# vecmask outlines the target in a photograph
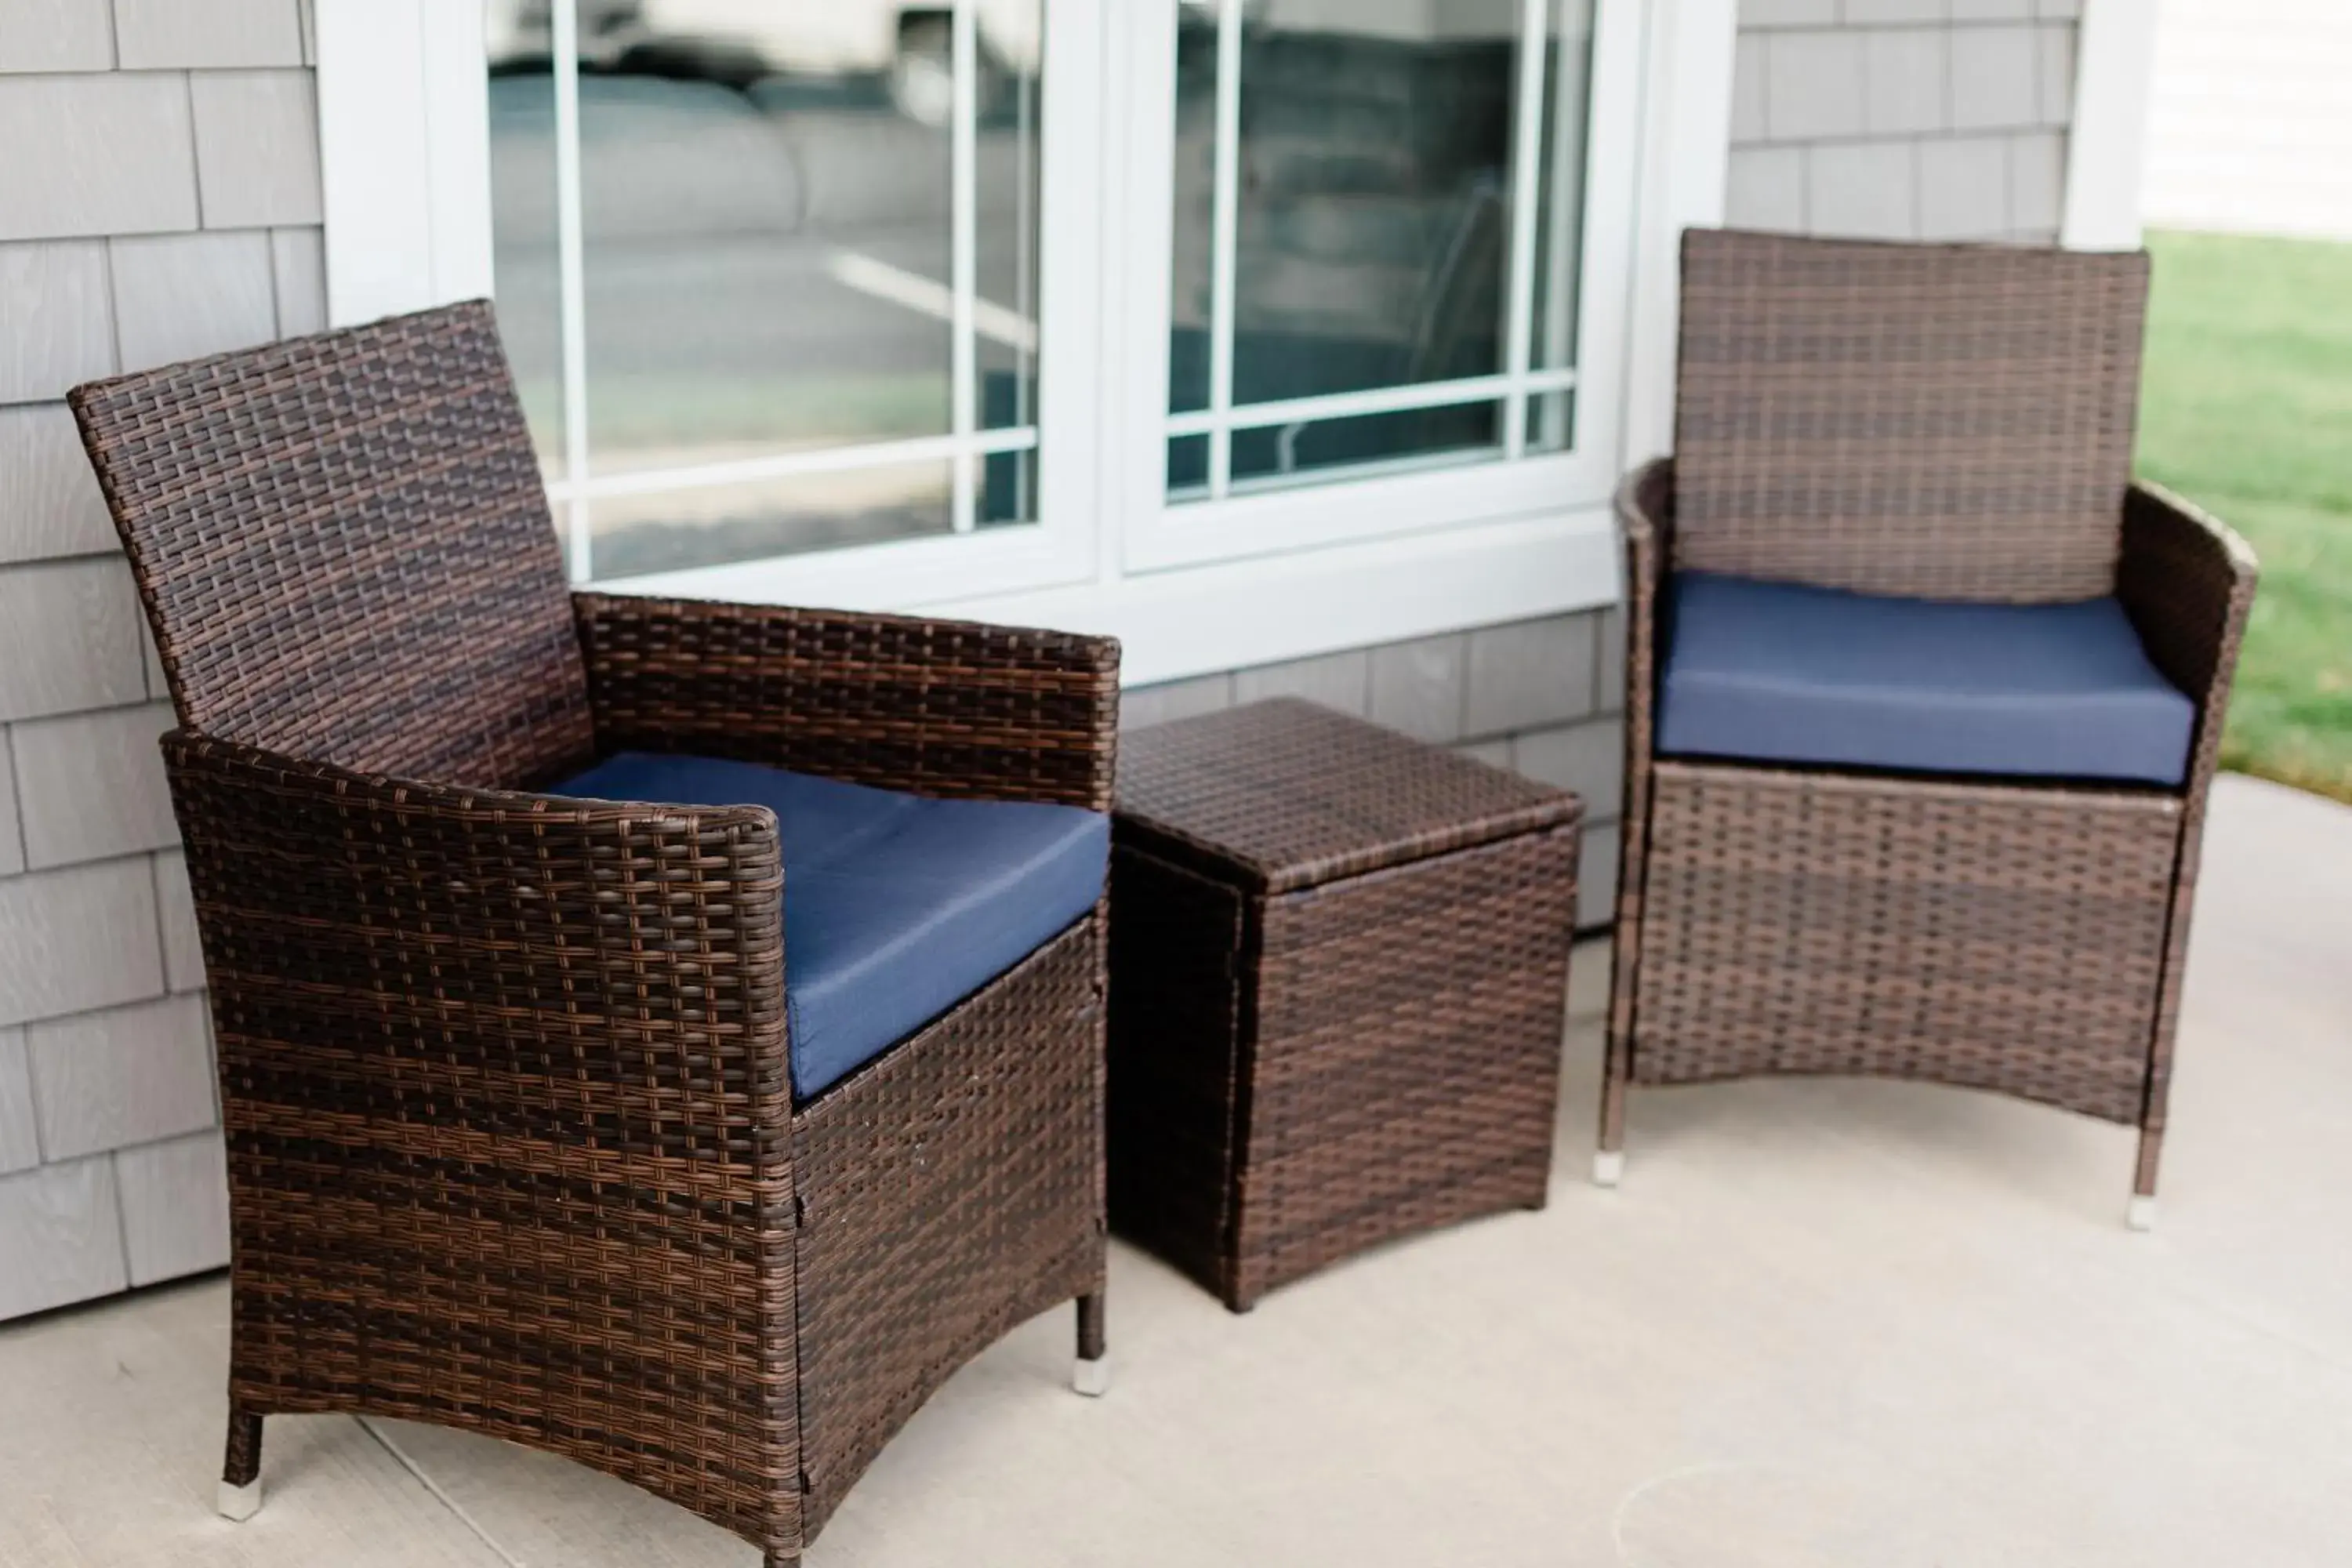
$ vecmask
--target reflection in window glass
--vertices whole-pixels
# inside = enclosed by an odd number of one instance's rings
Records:
[[[489,26],[497,284],[501,326],[556,497],[589,507],[597,578],[751,559],[1033,518],[1034,455],[1000,449],[1033,446],[1037,391],[1036,231],[1042,0],[975,0],[964,40],[944,11],[885,0],[745,5],[739,0],[573,0],[576,72],[580,365],[565,364],[554,14],[545,0],[490,0]],[[566,374],[584,382],[585,432],[564,428]],[[957,189],[957,138],[968,137],[971,178]],[[566,437],[585,447],[582,472],[566,472]]]
[[[1322,479],[1329,469],[1347,469],[1350,478],[1371,477],[1385,464],[1412,468],[1429,466],[1433,460],[1489,455],[1496,441],[1500,412],[1497,403],[1486,401],[1453,405],[1289,422],[1234,431],[1231,443],[1232,487],[1237,494]],[[1170,490],[1176,500],[1198,499],[1207,492],[1209,455],[1204,437],[1186,437],[1170,442]]]
[[[1178,15],[1170,402],[1173,416],[1231,407],[1230,483],[1504,446],[1507,401],[1435,388],[1425,409],[1328,410],[1272,426],[1248,419],[1247,406],[1551,371],[1551,381],[1520,387],[1531,450],[1559,450],[1572,444],[1561,377],[1573,372],[1591,0],[1547,0],[1538,37],[1522,39],[1522,0],[1432,0],[1408,6],[1318,0],[1170,0]],[[1214,446],[1171,447],[1171,491],[1217,494]],[[1540,56],[1540,94],[1521,102],[1531,47]],[[1516,246],[1514,210],[1525,193],[1534,233]],[[1220,304],[1220,262],[1231,268],[1230,303]],[[1220,348],[1229,355],[1230,387],[1219,396]],[[1220,184],[1230,190],[1230,220],[1220,223]],[[1515,309],[1515,268],[1527,269]],[[1526,337],[1512,343],[1515,314]]]

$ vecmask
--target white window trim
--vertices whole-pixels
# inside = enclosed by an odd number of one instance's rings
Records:
[[[1721,221],[1735,0],[1608,0],[1617,17],[1610,73],[1596,68],[1594,91],[1640,91],[1640,114],[1623,157],[1592,158],[1598,184],[1625,184],[1614,262],[1589,221],[1584,355],[1617,427],[1576,455],[1319,487],[1335,523],[1246,559],[1131,563],[1122,530],[1094,520],[1122,515],[1136,476],[1060,458],[1042,467],[1069,489],[1048,525],[910,541],[626,580],[619,591],[936,613],[1112,633],[1125,639],[1130,685],[1614,604],[1621,574],[1605,481],[1654,447],[1651,402],[1671,408],[1675,246],[1684,225]],[[331,321],[340,326],[489,292],[488,152],[478,0],[317,0]],[[1042,374],[1045,440],[1092,417],[1136,418],[1128,390],[1146,383],[1115,328],[1139,308],[1165,309],[1129,268],[1097,265],[1041,285],[1041,298],[1113,337],[1100,377]],[[1128,0],[1055,0],[1094,17],[1092,48],[1106,68],[1046,73],[1067,91],[1097,91],[1109,79]],[[1426,498],[1472,483],[1526,486],[1525,500],[1496,503],[1481,521],[1433,526]],[[1137,155],[1134,116],[1114,116],[1103,138],[1047,137],[1045,155],[1121,167]],[[1128,236],[1120,204],[1106,202],[1078,231],[1099,257]],[[1155,428],[1164,420],[1165,364],[1153,389]],[[1130,449],[1089,438],[1073,453]],[[1084,174],[1046,188],[1101,188]]]
[[[2147,119],[2160,7],[2151,0],[2086,0],[2078,26],[2073,122],[2070,131],[2061,244],[2074,250],[2130,250],[2141,247]]]

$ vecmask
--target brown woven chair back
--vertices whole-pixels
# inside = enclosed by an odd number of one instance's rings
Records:
[[[593,738],[574,616],[537,464],[487,303],[478,301],[83,385],[70,400],[132,567],[182,724],[207,733],[356,769],[465,785],[519,787],[541,782],[592,754]]]
[[[2005,247],[1888,245],[1695,229],[1685,237],[1674,565],[1885,595],[2008,603],[2067,602],[2112,592],[2133,445],[2148,269],[2145,254],[2095,254]]]

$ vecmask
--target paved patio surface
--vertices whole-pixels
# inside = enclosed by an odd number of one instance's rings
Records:
[[[2158,1233],[2123,1229],[2132,1133],[1968,1092],[1874,1083],[1769,1083],[1635,1096],[1626,1185],[1612,1194],[1586,1186],[1606,951],[1583,949],[1552,1205],[1398,1246],[1278,1293],[1241,1319],[1141,1255],[1114,1252],[1111,1320],[1118,1386],[1100,1403],[1067,1394],[1068,1315],[1031,1322],[963,1372],[886,1452],[809,1554],[810,1568],[1202,1568],[1205,1565],[1533,1568],[1975,1568],[2343,1564],[2352,1549],[2352,809],[2232,777],[2217,786]],[[0,1330],[0,1565],[200,1568],[754,1568],[754,1551],[686,1513],[567,1463],[459,1434],[331,1416],[269,1422],[262,1515],[238,1527],[210,1514],[223,1415],[226,1288],[215,1279]]]

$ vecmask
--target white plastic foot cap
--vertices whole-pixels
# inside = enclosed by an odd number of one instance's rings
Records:
[[[2136,1195],[2130,1200],[2126,1213],[2126,1226],[2132,1230],[2141,1232],[2151,1231],[2155,1226],[2157,1215],[2157,1200],[2152,1196]]]
[[[1621,1184],[1625,1166],[1625,1156],[1623,1151],[1602,1151],[1595,1152],[1592,1168],[1592,1181],[1596,1185],[1605,1188],[1615,1188]]]
[[[1110,1364],[1107,1356],[1092,1360],[1079,1359],[1075,1362],[1073,1385],[1076,1393],[1088,1397],[1101,1397],[1108,1392],[1110,1385]]]
[[[243,1486],[235,1486],[224,1480],[219,1484],[215,1507],[221,1516],[232,1521],[242,1522],[249,1520],[258,1512],[262,1504],[262,1484],[257,1477],[254,1481]]]

